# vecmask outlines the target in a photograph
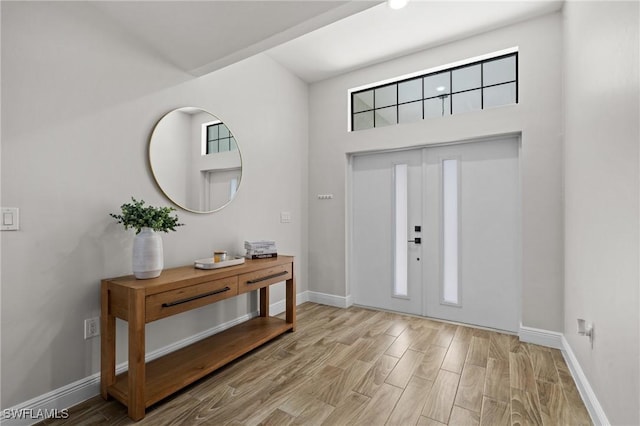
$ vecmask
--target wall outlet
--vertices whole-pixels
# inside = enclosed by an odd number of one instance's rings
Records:
[[[577,319],[577,331],[579,335],[588,336],[590,340],[591,348],[593,348],[594,332],[594,328],[593,323],[586,322],[584,319]]]
[[[88,339],[100,335],[100,317],[85,319],[84,324],[84,339]]]
[[[292,213],[283,211],[283,212],[280,213],[280,219],[281,223],[291,223],[291,214]]]

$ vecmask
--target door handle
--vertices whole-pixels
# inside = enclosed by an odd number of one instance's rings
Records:
[[[411,242],[417,244],[421,244],[421,237],[415,237],[415,239],[413,240],[408,240],[408,242]]]

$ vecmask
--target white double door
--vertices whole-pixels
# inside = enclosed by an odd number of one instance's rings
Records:
[[[353,300],[357,304],[510,331],[517,331],[520,318],[521,247],[520,229],[519,138],[512,137],[407,150],[353,156],[351,162],[351,218],[350,281]]]

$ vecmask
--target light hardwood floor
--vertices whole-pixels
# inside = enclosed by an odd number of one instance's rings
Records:
[[[310,303],[298,306],[298,328],[249,354],[149,409],[139,425],[286,425],[290,424],[319,425],[511,425],[588,425],[591,421],[560,351],[521,342],[514,336],[410,316],[355,307],[341,309]],[[51,425],[129,425],[125,407],[114,400],[106,401],[96,397],[71,409],[69,419],[44,422]]]

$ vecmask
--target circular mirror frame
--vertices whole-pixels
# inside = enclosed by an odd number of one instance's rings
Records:
[[[231,136],[233,136],[240,165],[238,170],[240,170],[236,188],[233,194],[227,201],[212,209],[208,210],[198,210],[190,206],[185,205],[175,200],[176,195],[167,193],[172,191],[169,191],[163,185],[157,175],[158,163],[154,169],[153,153],[154,135],[157,142],[158,138],[157,132],[161,123],[171,115],[177,112],[182,112],[191,114],[200,113],[208,114],[211,118],[210,122],[218,121],[220,123],[226,125],[219,117],[204,109],[199,107],[180,107],[172,110],[166,113],[156,122],[149,138],[148,151],[148,160],[150,169],[157,186],[160,190],[173,204],[182,209],[193,213],[202,214],[208,214],[217,212],[230,204],[236,197],[242,181],[242,172],[243,166],[241,150],[235,139],[235,134],[227,127]]]

